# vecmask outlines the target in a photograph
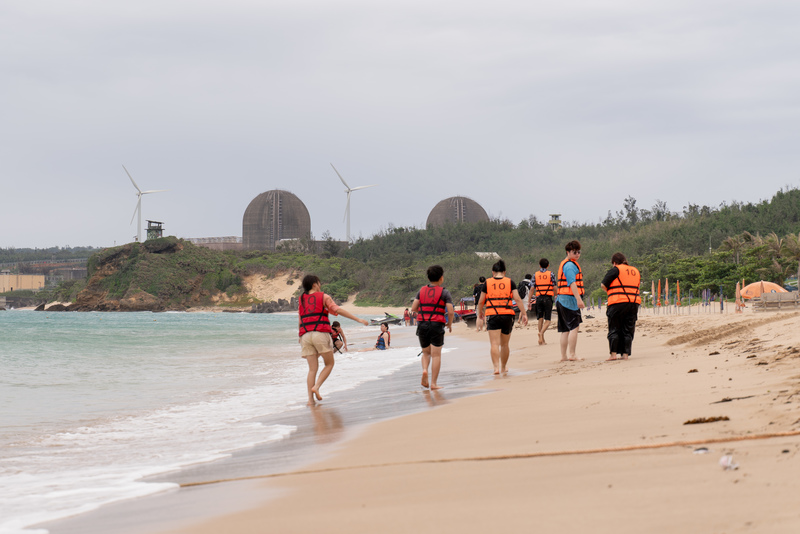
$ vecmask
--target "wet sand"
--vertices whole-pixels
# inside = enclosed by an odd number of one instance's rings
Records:
[[[800,532],[800,322],[798,313],[701,314],[695,309],[692,315],[641,316],[631,360],[608,363],[603,312],[589,311],[578,342],[578,355],[585,361],[561,363],[555,330],[548,332],[548,346],[538,346],[534,328],[518,329],[512,337],[511,375],[491,380],[485,387],[490,394],[466,397],[431,410],[373,424],[317,463],[257,483],[264,501],[243,511],[201,520],[175,532],[194,533],[329,532],[366,533],[526,531],[557,532],[787,532]],[[490,368],[486,335],[458,327],[458,335],[485,342],[487,372]],[[739,469],[725,471],[719,464],[723,455],[731,455]],[[725,421],[686,425],[687,420],[727,416]]]

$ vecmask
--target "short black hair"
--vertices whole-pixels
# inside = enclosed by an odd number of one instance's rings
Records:
[[[480,276],[479,279],[479,283],[484,283],[486,280],[487,279],[483,276]]]
[[[492,270],[494,272],[506,272],[506,267],[505,262],[501,259],[500,259],[493,265]]]
[[[545,258],[541,258],[539,262],[540,267],[543,268],[547,268],[549,265],[549,260]]]
[[[575,240],[574,240],[572,241],[571,241],[565,245],[565,250],[566,252],[575,251],[580,251],[581,249],[581,245],[579,241]]]
[[[530,280],[532,279],[532,274],[526,274],[525,277],[525,279]]]
[[[427,270],[427,277],[430,282],[436,282],[443,277],[444,269],[439,265],[431,265]]]

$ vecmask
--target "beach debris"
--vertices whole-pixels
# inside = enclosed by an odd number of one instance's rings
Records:
[[[693,454],[705,454],[710,452],[710,450],[706,447],[699,447],[695,449],[694,448]]]
[[[721,353],[718,351],[714,351],[708,354],[711,356],[712,355],[718,355]]]
[[[750,396],[738,397],[731,398],[729,397],[723,398],[722,400],[716,401],[710,404],[724,403],[727,402],[731,402],[734,400],[742,400],[752,398],[756,396],[754,395],[748,395]]]
[[[694,368],[696,369],[692,369],[687,372],[689,373],[695,373],[699,372],[698,369]]]
[[[721,457],[719,462],[721,467],[725,470],[735,470],[740,466],[736,463],[734,463],[732,455],[725,455]]]
[[[689,420],[683,423],[684,425],[697,424],[702,424],[715,422],[720,421],[728,421],[730,420],[728,416],[717,416],[713,417],[703,417]]]
[[[789,449],[786,449],[782,450],[783,455],[784,454],[786,454],[790,453],[790,450]]]

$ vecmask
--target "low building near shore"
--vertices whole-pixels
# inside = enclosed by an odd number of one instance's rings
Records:
[[[29,290],[38,291],[44,288],[46,281],[44,275],[12,274],[9,270],[0,271],[0,293],[22,290]]]

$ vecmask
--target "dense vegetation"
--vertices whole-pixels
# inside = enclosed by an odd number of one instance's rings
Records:
[[[597,224],[568,222],[556,231],[533,217],[516,224],[502,220],[473,224],[459,224],[427,229],[391,227],[370,238],[357,240],[345,251],[326,234],[321,253],[311,254],[312,243],[303,241],[297,249],[274,252],[215,252],[183,241],[180,252],[164,253],[178,241],[173,237],[107,249],[93,255],[89,263],[89,275],[125,247],[135,247],[117,273],[103,282],[112,296],[123,296],[130,288],[143,290],[172,304],[181,301],[187,293],[201,288],[208,296],[216,290],[241,299],[242,304],[253,301],[242,295],[242,276],[257,273],[268,276],[289,272],[296,278],[310,272],[321,277],[325,290],[340,301],[358,291],[357,304],[407,306],[425,280],[425,268],[435,262],[445,267],[445,283],[456,299],[471,296],[473,285],[481,275],[488,276],[494,260],[479,258],[474,252],[495,252],[507,262],[510,277],[518,282],[526,273],[534,273],[541,257],[549,258],[553,270],[564,257],[564,244],[573,239],[581,241],[584,250],[581,260],[587,291],[596,298],[604,294],[598,288],[613,253],[621,250],[642,272],[645,289],[656,279],[680,280],[683,292],[710,289],[732,295],[736,281],[768,280],[783,284],[800,270],[800,189],[779,190],[768,202],[723,204],[715,208],[690,204],[679,213],[670,211],[662,201],[648,209],[639,209],[631,196],[623,200],[623,208]],[[61,296],[75,295],[76,286],[59,288]]]

